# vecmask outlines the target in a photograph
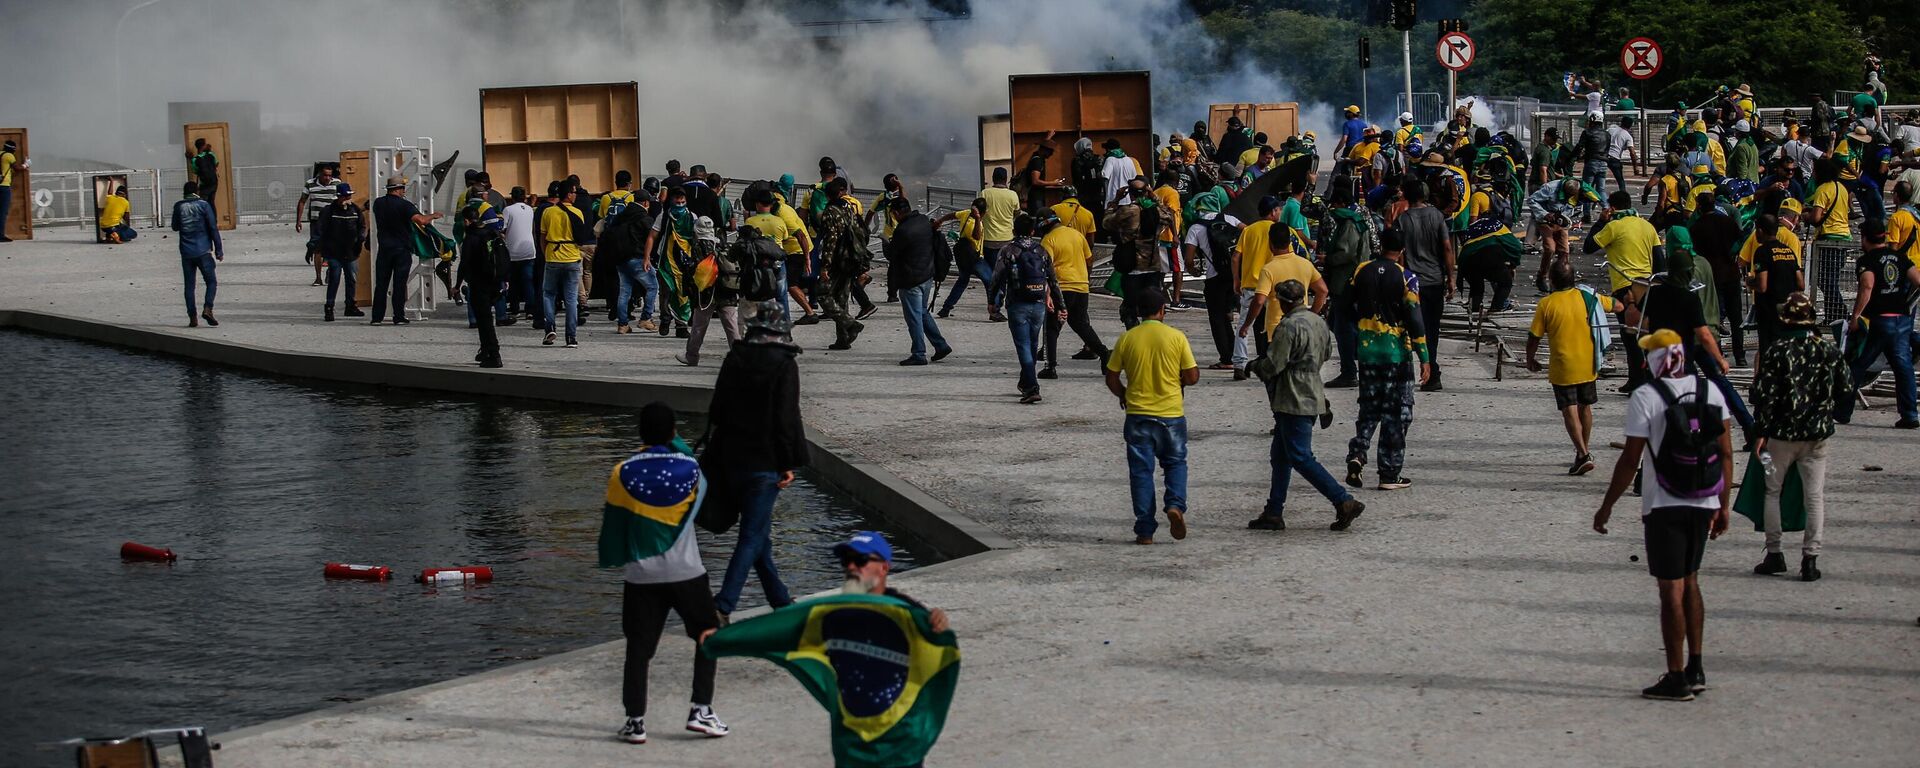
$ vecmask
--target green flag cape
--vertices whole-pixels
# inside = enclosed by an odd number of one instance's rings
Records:
[[[413,253],[422,262],[444,259],[450,260],[456,247],[456,243],[444,235],[435,226],[414,222],[412,226],[410,242]]]
[[[713,657],[748,656],[769,660],[789,671],[830,714],[834,763],[842,768],[893,768],[921,763],[942,730],[960,668],[960,653],[952,632],[933,633],[928,612],[893,597],[870,595],[835,595],[802,602],[722,628],[701,645],[702,651]]]
[[[1733,505],[1734,510],[1751,520],[1757,532],[1764,532],[1765,472],[1760,463],[1756,460],[1748,462],[1738,494]],[[1804,488],[1797,465],[1780,471],[1788,472],[1782,483],[1781,501],[1782,532],[1795,532],[1804,530],[1806,518]]]
[[[707,487],[697,462],[676,438],[676,445],[650,447],[617,465],[609,476],[598,545],[600,567],[615,567],[657,556],[666,551],[677,541],[688,523],[695,518]]]

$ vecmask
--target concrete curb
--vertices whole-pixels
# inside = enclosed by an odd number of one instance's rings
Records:
[[[0,325],[157,353],[283,376],[355,385],[402,388],[471,395],[630,408],[653,399],[662,401],[679,410],[705,413],[711,397],[711,387],[590,375],[559,376],[529,372],[485,371],[473,368],[293,352],[189,336],[164,330],[136,328],[38,311],[0,310]],[[966,517],[891,472],[841,446],[827,434],[809,427],[807,431],[812,469],[832,485],[889,520],[911,531],[938,554],[950,560],[1014,546],[1011,540]]]

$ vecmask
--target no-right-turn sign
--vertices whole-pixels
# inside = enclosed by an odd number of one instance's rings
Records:
[[[1661,68],[1663,61],[1663,52],[1660,46],[1650,38],[1636,37],[1625,44],[1621,51],[1620,59],[1624,72],[1631,78],[1643,80],[1653,77]]]
[[[1463,32],[1453,31],[1443,34],[1439,39],[1436,46],[1437,59],[1443,67],[1456,72],[1466,69],[1475,57],[1475,42]]]

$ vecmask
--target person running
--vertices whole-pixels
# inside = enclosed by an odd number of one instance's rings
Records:
[[[985,250],[984,223],[986,200],[976,197],[968,208],[946,214],[934,223],[936,230],[950,221],[958,223],[957,238],[953,245],[957,274],[956,284],[948,294],[936,316],[939,320],[948,318],[972,279],[986,286],[995,265],[993,259],[995,254]],[[999,314],[1000,296],[988,288],[989,322],[1004,322],[1004,318]]]
[[[1640,315],[1650,283],[1654,265],[1664,253],[1662,241],[1652,224],[1641,218],[1632,206],[1631,195],[1623,190],[1611,193],[1599,224],[1591,229],[1584,245],[1587,254],[1605,251],[1610,283],[1610,293],[1619,305],[1619,321],[1628,351],[1629,376],[1622,392],[1628,391],[1648,381],[1642,358],[1635,343],[1640,325]]]
[[[792,322],[795,326],[816,324],[821,321],[806,293],[817,281],[809,254],[814,253],[814,240],[803,220],[789,202],[793,197],[794,180],[791,174],[783,174],[776,185],[771,213],[781,221],[788,235],[780,241],[787,258],[783,268],[783,278],[788,286],[786,296],[780,300],[783,311],[788,310],[790,304],[797,304],[802,310],[803,315]],[[774,236],[763,222],[755,225],[770,237]]]
[[[655,270],[660,318],[657,331],[660,336],[674,335],[686,339],[691,335],[686,326],[691,318],[690,296],[693,289],[693,269],[697,262],[695,222],[698,215],[689,205],[690,185],[683,184],[666,189],[667,202],[659,216],[654,219],[653,226],[641,251],[642,271]]]
[[[1122,296],[1129,296],[1150,289],[1161,289],[1167,266],[1162,251],[1156,246],[1160,219],[1167,215],[1146,187],[1144,178],[1136,177],[1111,208],[1103,221],[1104,230],[1117,242],[1112,263],[1116,271],[1122,275]],[[1120,313],[1123,324],[1129,329],[1140,322],[1141,316],[1134,311],[1137,305],[1123,300]]]
[[[1766,547],[1763,561],[1754,568],[1755,574],[1774,575],[1788,570],[1782,551],[1781,495],[1789,470],[1797,467],[1805,513],[1800,579],[1811,583],[1821,577],[1816,561],[1821,552],[1828,439],[1835,432],[1835,413],[1840,403],[1853,401],[1852,378],[1838,348],[1819,336],[1813,305],[1803,293],[1790,294],[1780,310],[1784,336],[1762,356],[1769,375],[1755,380],[1753,394],[1756,415],[1754,449],[1755,457],[1770,457],[1765,478],[1766,491],[1763,514]],[[1876,257],[1871,265],[1863,255],[1863,268],[1881,265],[1894,259]],[[1908,277],[1903,272],[1920,272],[1909,264],[1904,270],[1894,267],[1904,284]],[[1863,286],[1861,296],[1872,297],[1871,286]],[[1869,272],[1863,272],[1862,282],[1868,282]]]
[[[1380,490],[1395,490],[1409,488],[1413,482],[1403,474],[1405,438],[1412,423],[1416,363],[1423,382],[1433,375],[1430,349],[1420,309],[1419,278],[1404,267],[1404,246],[1401,231],[1391,228],[1381,234],[1381,255],[1365,264],[1355,273],[1349,293],[1359,328],[1358,361],[1358,403],[1354,437],[1348,444],[1346,484],[1355,488],[1363,486],[1361,475],[1376,428],[1380,431],[1377,458]]]
[[[1253,365],[1254,371],[1269,387],[1269,404],[1276,420],[1269,453],[1271,476],[1269,494],[1262,513],[1247,524],[1250,530],[1285,530],[1284,513],[1292,474],[1296,471],[1335,506],[1336,518],[1330,530],[1344,531],[1366,508],[1326,471],[1312,453],[1312,436],[1316,420],[1323,428],[1331,423],[1331,407],[1325,396],[1319,372],[1333,348],[1333,337],[1321,317],[1306,306],[1307,288],[1298,280],[1288,279],[1272,289],[1277,311],[1283,316],[1268,347],[1268,354]]]
[[[1188,228],[1183,244],[1186,260],[1204,265],[1204,291],[1210,331],[1215,347],[1217,362],[1207,367],[1212,370],[1238,370],[1234,363],[1235,349],[1242,343],[1235,332],[1232,316],[1238,308],[1238,277],[1233,268],[1236,247],[1244,224],[1237,218],[1222,212],[1224,195],[1205,193],[1195,199],[1196,218]]]
[[[871,260],[866,229],[860,225],[859,213],[847,193],[848,186],[845,178],[833,178],[824,189],[829,199],[820,215],[819,240],[823,278],[826,282],[825,294],[819,297],[823,315],[835,323],[836,341],[827,348],[834,350],[848,350],[865,327],[852,312],[854,287],[866,282]]]
[[[624,567],[621,623],[625,640],[622,698],[626,718],[616,737],[630,744],[644,744],[649,739],[645,728],[650,662],[661,640],[669,610],[680,618],[688,637],[699,643],[724,624],[715,609],[693,524],[716,480],[702,476],[698,461],[674,448],[676,413],[662,402],[652,402],[640,411],[640,449],[615,467],[609,476],[600,541],[600,565]],[[711,737],[725,737],[731,730],[712,710],[717,664],[714,658],[695,650],[691,703],[685,730]],[[673,527],[670,542],[663,542],[656,528]]]
[[[1089,308],[1091,247],[1083,232],[1052,215],[1043,215],[1036,230],[1041,236],[1040,245],[1047,255],[1060,290],[1062,302],[1047,319],[1045,334],[1045,351],[1046,367],[1037,374],[1038,379],[1057,379],[1058,342],[1063,326],[1072,328],[1083,344],[1083,349],[1071,356],[1076,360],[1106,360],[1110,352],[1090,322]]]
[[[1437,353],[1438,333],[1445,303],[1453,299],[1456,254],[1446,213],[1428,203],[1429,188],[1422,182],[1409,180],[1403,189],[1409,208],[1396,219],[1394,226],[1400,233],[1404,251],[1402,261],[1404,268],[1418,277],[1418,304],[1422,315],[1421,326],[1430,354],[1426,359],[1430,373],[1423,378],[1420,391],[1433,392],[1442,391],[1442,376]]]
[[[543,345],[554,345],[558,331],[564,329],[566,348],[577,348],[576,328],[580,308],[578,285],[582,269],[582,254],[577,244],[577,233],[586,229],[585,217],[574,205],[578,189],[561,181],[558,187],[558,201],[541,215],[540,229],[546,249],[543,294],[543,314],[547,321]],[[564,324],[558,319],[563,313]]]
[[[1741,251],[1740,260],[1749,266],[1749,279],[1754,287],[1755,318],[1758,322],[1758,353],[1763,355],[1780,335],[1778,308],[1790,293],[1805,291],[1805,276],[1800,262],[1801,246],[1790,225],[1783,223],[1782,219],[1791,208],[1783,203],[1782,217],[1761,214],[1755,221],[1754,232]],[[1756,379],[1764,368],[1756,366]]]
[[[796,469],[808,465],[809,450],[799,405],[800,377],[795,358],[802,351],[791,343],[785,311],[776,300],[745,303],[742,308],[745,338],[721,363],[708,413],[711,435],[704,457],[710,467],[721,468],[710,481],[738,496],[738,540],[713,603],[724,626],[737,606],[750,571],[756,574],[770,606],[780,608],[793,602],[775,564],[770,540],[772,511],[780,491],[793,484]]]
[[[1551,263],[1569,260],[1568,230],[1573,206],[1599,199],[1595,191],[1580,180],[1569,177],[1548,182],[1540,186],[1528,197],[1526,206],[1533,223],[1534,243],[1541,251],[1540,266],[1535,279],[1536,289],[1543,293],[1549,292],[1547,273]]]
[[[442,213],[422,214],[416,205],[406,198],[407,180],[399,176],[388,180],[384,194],[371,205],[378,247],[375,256],[375,282],[373,288],[373,325],[380,325],[390,307],[394,326],[409,323],[404,311],[408,280],[416,260],[412,247],[413,225],[426,225],[443,217]]]
[[[1312,262],[1295,252],[1292,238],[1282,237],[1270,240],[1270,247],[1274,249],[1262,270],[1254,290],[1255,295],[1249,312],[1242,320],[1237,332],[1243,338],[1261,317],[1265,317],[1261,335],[1268,339],[1267,346],[1271,346],[1271,339],[1281,321],[1283,312],[1277,308],[1268,310],[1276,286],[1290,280],[1299,282],[1306,287],[1310,296],[1309,308],[1316,314],[1324,314],[1330,291],[1322,275]]]
[[[300,232],[304,221],[309,236],[305,248],[305,261],[315,267],[314,286],[322,285],[322,275],[324,267],[320,253],[320,233],[318,224],[324,210],[336,199],[337,173],[334,165],[324,163],[312,178],[306,180],[303,191],[296,203],[294,214],[296,234]]]
[[[1625,162],[1632,161],[1637,166],[1643,166],[1644,162],[1638,155],[1632,130],[1636,120],[1635,116],[1623,116],[1617,125],[1608,126],[1606,130],[1608,139],[1606,154],[1606,164],[1619,190],[1626,190],[1625,171]]]
[[[1708,319],[1726,326],[1730,338],[1735,367],[1747,367],[1744,321],[1745,289],[1737,254],[1742,235],[1737,219],[1717,208],[1717,192],[1710,187],[1698,191],[1694,205],[1694,214],[1687,226],[1696,251],[1710,266],[1714,292],[1719,315]],[[1696,275],[1705,280],[1708,275]]]
[[[988,286],[997,288],[1006,301],[1005,312],[1020,367],[1018,390],[1023,404],[1033,404],[1041,401],[1036,369],[1036,359],[1043,329],[1050,315],[1063,320],[1066,312],[1059,284],[1051,263],[1039,239],[1034,236],[1035,223],[1032,217],[1022,213],[1014,221],[1014,240],[997,256],[998,265],[989,280]]]
[[[194,180],[183,184],[183,199],[174,203],[169,228],[178,233],[178,250],[182,261],[185,303],[189,321],[188,327],[197,327],[203,318],[211,328],[219,325],[213,314],[217,283],[215,262],[224,260],[224,249],[213,207],[198,195],[199,185]],[[195,314],[195,282],[196,272],[205,286],[205,299],[199,314]]]
[[[1105,384],[1126,411],[1124,426],[1136,545],[1151,545],[1157,528],[1153,472],[1156,463],[1163,469],[1165,484],[1163,510],[1167,518],[1171,536],[1178,541],[1186,536],[1187,425],[1184,415],[1184,387],[1198,383],[1199,369],[1185,335],[1164,323],[1167,296],[1156,286],[1126,296],[1141,322],[1120,336],[1106,364]]]
[[[335,196],[311,225],[318,238],[316,257],[326,265],[326,299],[323,309],[323,320],[329,322],[335,319],[335,300],[344,276],[345,316],[358,317],[366,314],[356,306],[358,258],[367,241],[367,223],[363,210],[352,201],[352,188],[347,182],[337,182]]]
[[[1665,645],[1666,671],[1657,683],[1641,691],[1644,698],[1688,702],[1707,687],[1702,662],[1704,607],[1697,578],[1707,541],[1725,532],[1729,525],[1732,454],[1725,403],[1717,389],[1704,386],[1702,379],[1686,374],[1684,346],[1679,335],[1663,329],[1639,339],[1654,381],[1633,391],[1627,411],[1625,434],[1627,438],[1592,526],[1597,533],[1606,534],[1614,506],[1639,473],[1648,481],[1642,483],[1642,516],[1648,569],[1659,585],[1661,634]],[[1669,434],[1670,423],[1694,426],[1686,434]]]
[[[896,287],[911,343],[909,356],[898,363],[903,366],[919,366],[944,359],[954,351],[930,313],[936,266],[936,238],[941,237],[928,217],[913,210],[911,202],[904,197],[890,199],[885,214],[892,233],[885,241],[884,250],[889,269],[888,283]],[[934,348],[932,358],[926,354],[929,340]]]
[[[1577,284],[1571,265],[1555,264],[1549,274],[1554,291],[1539,301],[1534,314],[1526,347],[1526,364],[1529,371],[1539,373],[1538,348],[1544,339],[1549,345],[1548,378],[1553,390],[1556,408],[1561,412],[1565,428],[1574,448],[1574,458],[1568,470],[1568,475],[1584,475],[1596,467],[1589,449],[1593,426],[1593,406],[1597,401],[1596,381],[1608,338],[1605,313],[1616,311],[1618,304],[1614,299]]]
[[[1916,389],[1912,340],[1914,332],[1913,306],[1920,291],[1920,265],[1894,249],[1885,227],[1869,222],[1861,227],[1867,249],[1857,261],[1858,290],[1847,328],[1847,337],[1864,336],[1858,354],[1852,356],[1850,390],[1835,403],[1834,416],[1842,425],[1850,422],[1857,403],[1851,389],[1864,386],[1874,379],[1868,368],[1877,360],[1884,359],[1893,378],[1899,420],[1893,425],[1899,429],[1920,429],[1920,407],[1916,407]]]
[[[1178,242],[1183,232],[1181,225],[1181,194],[1176,188],[1183,181],[1180,172],[1171,168],[1160,172],[1157,186],[1151,190],[1158,226],[1154,244],[1156,260],[1165,266],[1172,279],[1169,310],[1186,311],[1192,307],[1184,301],[1184,285],[1185,271]]]

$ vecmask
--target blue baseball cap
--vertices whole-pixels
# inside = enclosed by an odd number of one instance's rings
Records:
[[[858,554],[892,563],[892,549],[888,541],[881,533],[874,531],[862,531],[856,533],[846,542],[836,545],[834,549],[836,556],[844,556],[848,554]]]
[[[337,194],[345,196],[350,196],[353,191],[349,183],[343,182],[339,182],[335,187]]]

